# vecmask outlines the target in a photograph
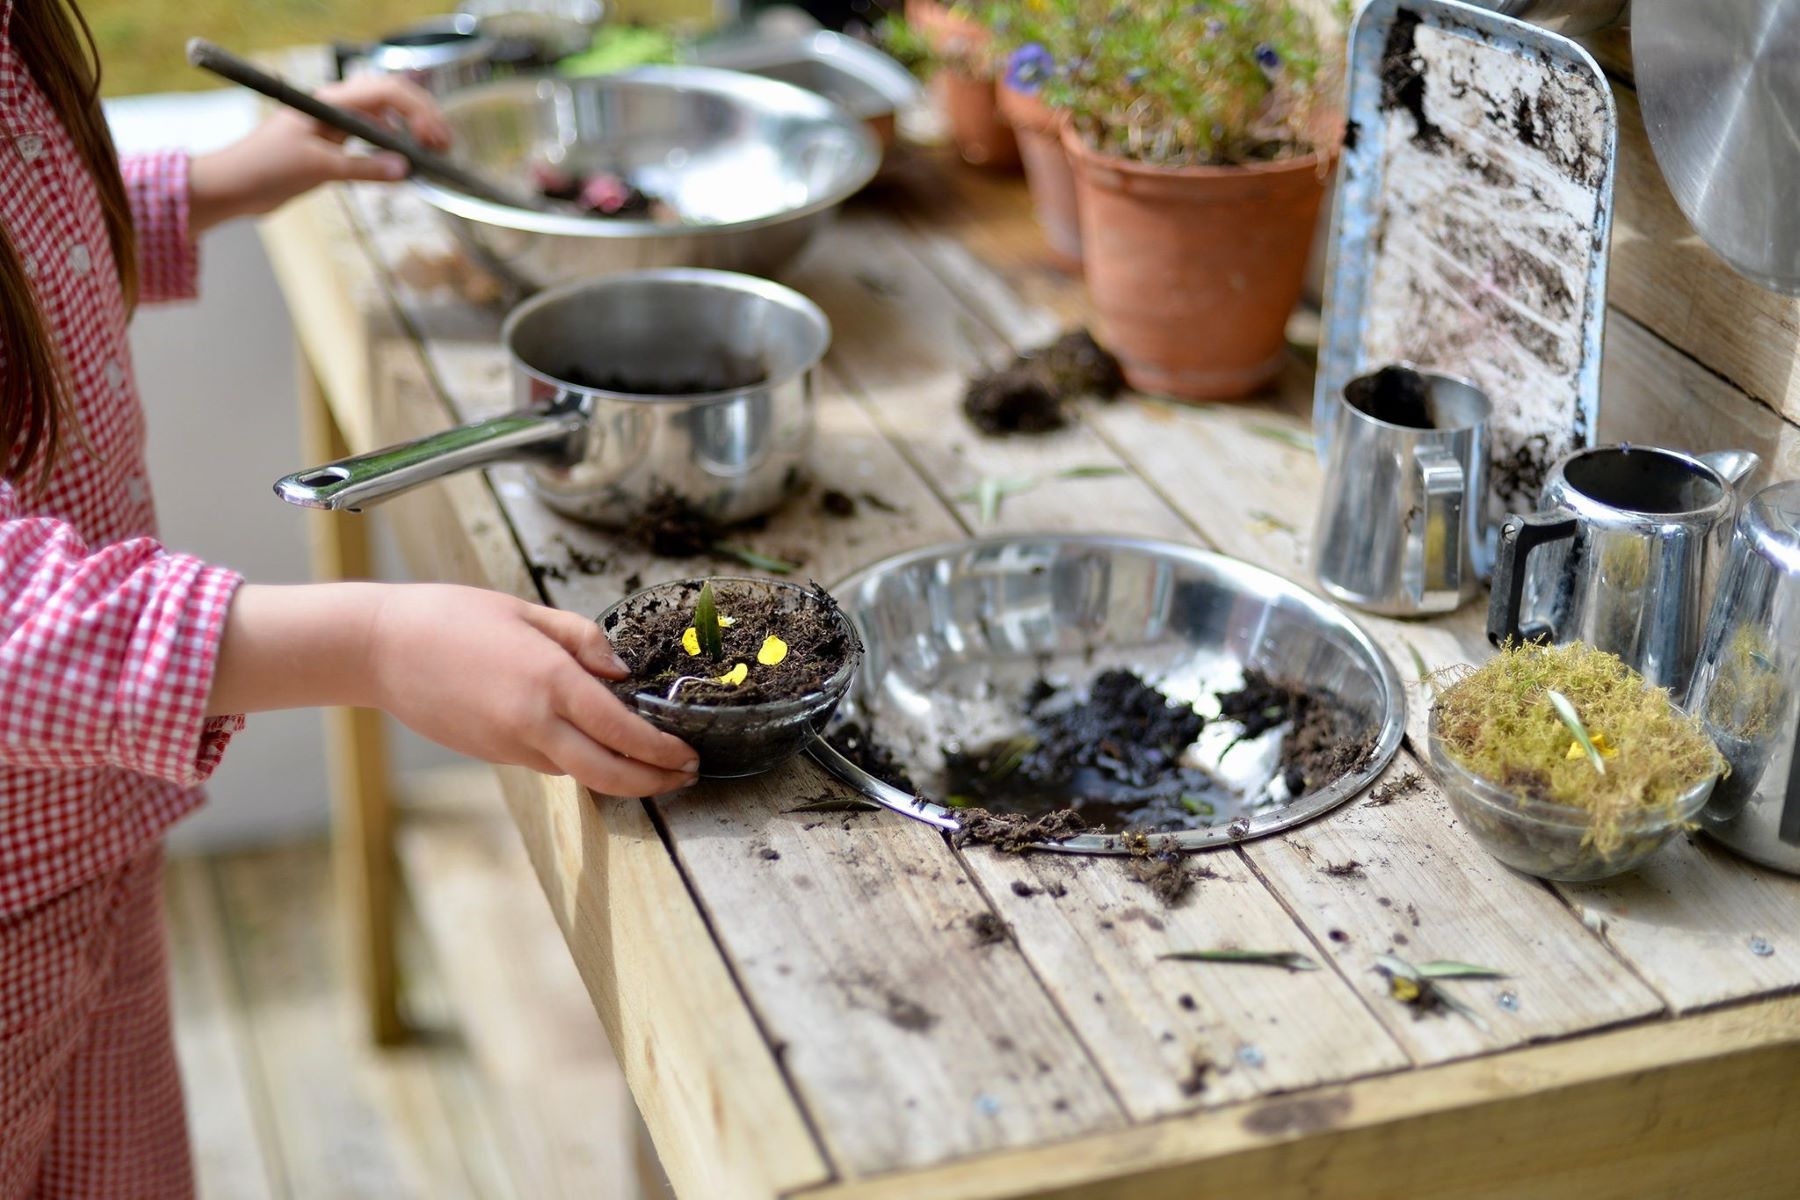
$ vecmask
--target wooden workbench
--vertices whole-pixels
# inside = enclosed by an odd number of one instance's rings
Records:
[[[502,770],[509,806],[669,1175],[683,1198],[1188,1197],[1255,1189],[1260,1197],[1794,1195],[1800,1185],[1800,884],[1685,837],[1637,875],[1600,886],[1548,886],[1501,868],[1463,832],[1433,787],[1380,807],[1359,799],[1301,829],[1207,856],[1215,875],[1168,911],[1110,861],[955,850],[935,830],[884,812],[830,816],[783,811],[836,786],[805,761],[768,776],[647,802],[590,796],[564,780]],[[804,549],[807,573],[827,582],[892,551],[994,530],[1106,530],[1208,545],[1302,582],[1319,475],[1303,418],[1310,383],[1298,362],[1266,403],[1193,409],[1134,398],[1087,410],[1082,426],[1044,439],[984,440],[956,408],[966,374],[1083,317],[1082,288],[1042,266],[1021,185],[931,163],[912,186],[864,196],[785,278],[825,307],[835,331],[821,386],[816,464],[821,486],[879,494],[898,510],[836,520],[799,501],[750,543],[774,555]],[[451,246],[430,212],[401,188],[318,193],[271,218],[265,235],[310,368],[311,456],[364,450],[510,404],[498,309],[418,282]],[[548,513],[509,468],[438,483],[389,506],[414,570],[597,613],[620,595],[624,581],[706,573],[717,564],[662,561]],[[399,1033],[383,916],[395,892],[378,725],[364,714],[336,718],[342,826],[376,1033]],[[1453,985],[1484,1019],[1416,1015],[1389,996],[1372,960],[1383,951],[1493,965],[1509,979]],[[1480,612],[1425,624],[1363,619],[1407,677],[1414,737],[1426,710],[1414,664],[1435,668],[1481,655]],[[1158,962],[1164,951],[1218,945],[1304,950],[1329,966],[1316,973]],[[361,517],[318,516],[323,572],[366,571]],[[984,475],[1045,477],[984,527],[963,495]],[[1689,419],[1644,399],[1628,418],[1632,430]],[[1008,940],[983,944],[968,921],[990,911],[1011,927]],[[1048,481],[1062,467],[1123,466],[1125,474]],[[574,569],[574,555],[604,560],[595,574]],[[1407,749],[1389,774],[1418,769]],[[1354,859],[1360,876],[1324,873]]]

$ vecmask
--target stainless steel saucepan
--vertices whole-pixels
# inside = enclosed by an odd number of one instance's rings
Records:
[[[775,509],[803,480],[814,427],[814,375],[831,339],[828,320],[814,303],[789,288],[759,278],[703,269],[659,269],[606,276],[542,293],[513,310],[502,327],[518,407],[513,412],[283,477],[274,488],[283,501],[307,507],[354,511],[453,472],[508,462],[530,463],[533,488],[549,507],[567,516],[597,525],[624,526],[642,515],[652,500],[674,497],[706,517],[729,524]]]

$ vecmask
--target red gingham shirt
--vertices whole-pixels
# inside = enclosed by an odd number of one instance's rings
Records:
[[[0,225],[23,259],[70,372],[85,447],[69,437],[48,489],[0,484],[0,921],[127,862],[200,801],[196,786],[211,773],[241,718],[208,719],[205,710],[224,620],[238,575],[159,546],[144,459],[144,426],[126,338],[127,316],[95,187],[70,139],[7,36],[13,0],[0,0]],[[188,227],[188,158],[177,152],[125,158],[123,168],[136,229],[144,300],[190,299],[197,283],[197,252]]]

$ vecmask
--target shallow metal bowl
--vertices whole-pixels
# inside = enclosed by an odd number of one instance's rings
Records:
[[[1385,654],[1341,609],[1268,572],[1230,558],[1171,543],[1103,535],[1025,535],[963,542],[913,551],[870,566],[832,589],[866,644],[862,669],[835,721],[859,721],[893,752],[927,794],[943,779],[942,747],[971,746],[1020,731],[1021,698],[1038,679],[1080,688],[1108,667],[1130,668],[1172,697],[1193,702],[1204,716],[1219,713],[1214,694],[1240,685],[1246,667],[1329,694],[1354,715],[1375,751],[1360,768],[1298,798],[1284,798],[1277,759],[1285,726],[1251,740],[1237,740],[1234,722],[1210,724],[1192,752],[1243,800],[1241,810],[1218,813],[1211,827],[1152,836],[1152,846],[1192,849],[1235,843],[1282,830],[1328,811],[1365,787],[1385,768],[1400,744],[1405,721],[1405,690]],[[821,740],[809,748],[817,762],[870,798],[896,811],[954,831],[956,811],[881,783]],[[1072,852],[1121,853],[1127,849],[1117,835],[1090,834],[1042,848]]]
[[[607,171],[621,175],[675,210],[680,220],[595,218],[573,213],[540,212],[487,202],[425,180],[413,182],[424,199],[446,215],[458,237],[491,270],[516,289],[530,290],[619,270],[674,266],[710,267],[768,276],[793,258],[843,201],[869,181],[880,163],[879,147],[867,128],[828,100],[793,85],[732,71],[695,67],[647,67],[612,75],[576,79],[518,78],[462,90],[443,102],[455,136],[454,158],[523,188],[534,163],[550,163],[577,173]]]

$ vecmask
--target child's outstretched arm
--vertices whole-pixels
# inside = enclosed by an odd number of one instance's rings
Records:
[[[237,574],[164,549],[151,539],[134,539],[90,551],[69,526],[54,519],[19,517],[12,487],[0,482],[0,763],[66,770],[109,763],[190,786],[209,776],[245,711],[334,704],[380,707],[433,740],[474,756],[573,776],[586,785],[612,794],[651,795],[693,782],[694,753],[627,710],[596,677],[624,674],[597,626],[582,618],[477,589],[434,585],[341,584],[280,587],[242,586]]]
[[[627,673],[595,621],[488,591],[451,585],[350,583],[283,587],[244,585],[230,607],[208,708],[223,713],[332,704],[380,708],[438,743],[488,761],[518,764],[550,774],[568,774],[595,790],[618,795],[650,795],[680,788],[694,781],[695,753],[678,739],[656,730],[631,711],[595,677],[623,678]]]

